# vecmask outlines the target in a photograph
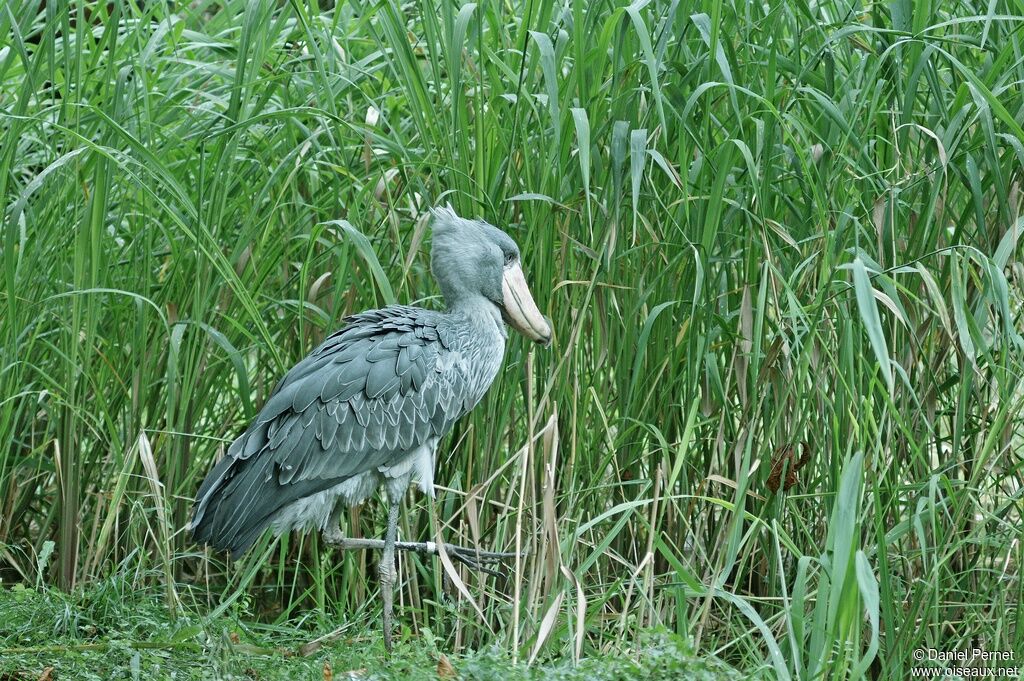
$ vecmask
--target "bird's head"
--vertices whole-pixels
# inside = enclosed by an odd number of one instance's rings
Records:
[[[514,240],[503,231],[485,222],[460,218],[451,207],[432,209],[432,271],[441,288],[447,304],[453,308],[464,302],[481,296],[497,306],[505,322],[533,341],[547,345],[551,338],[551,329],[548,321],[540,312],[527,285],[520,258],[520,251]]]

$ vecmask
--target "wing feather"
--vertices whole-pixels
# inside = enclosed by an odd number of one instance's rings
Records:
[[[382,360],[371,363],[367,376],[365,390],[367,397],[373,400],[387,400],[400,387],[400,379],[395,370],[394,355],[391,361]]]

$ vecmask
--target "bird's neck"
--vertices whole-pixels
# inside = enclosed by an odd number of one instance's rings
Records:
[[[482,295],[473,295],[461,297],[449,305],[449,312],[454,316],[465,321],[478,329],[484,334],[497,333],[502,339],[507,338],[507,332],[499,309],[497,305]]]

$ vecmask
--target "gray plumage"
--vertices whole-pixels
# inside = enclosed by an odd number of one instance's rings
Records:
[[[522,277],[517,246],[503,231],[481,222],[463,220],[444,208],[434,212],[432,266],[449,308],[443,313],[404,305],[357,313],[284,376],[250,426],[230,446],[226,456],[215,465],[199,489],[191,527],[196,540],[239,555],[251,547],[268,527],[277,533],[303,527],[325,528],[337,504],[358,504],[383,484],[392,503],[396,503],[414,478],[426,494],[433,495],[433,468],[436,443],[483,397],[501,365],[507,335],[502,317],[521,328],[522,308],[509,310],[502,283],[513,267]],[[538,341],[548,341],[551,332],[542,319],[523,332]]]

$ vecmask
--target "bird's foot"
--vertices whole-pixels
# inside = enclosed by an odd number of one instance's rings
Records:
[[[441,544],[434,542],[415,542],[399,541],[394,544],[394,549],[402,551],[411,551],[427,555],[437,555],[443,550],[452,559],[474,570],[495,576],[504,576],[504,572],[494,567],[519,556],[525,557],[525,553],[485,551],[447,543]],[[335,533],[325,530],[323,536],[326,543],[342,550],[385,550],[385,540],[366,538],[350,538],[341,536],[340,530]]]
[[[505,576],[504,572],[491,566],[500,565],[505,561],[513,559],[520,555],[514,552],[498,552],[482,551],[472,548],[449,544],[443,544],[443,550],[448,556],[453,559],[475,571],[483,572],[493,576]]]

